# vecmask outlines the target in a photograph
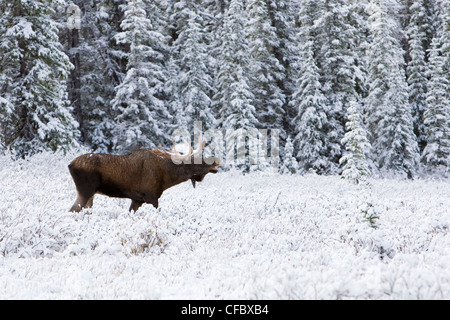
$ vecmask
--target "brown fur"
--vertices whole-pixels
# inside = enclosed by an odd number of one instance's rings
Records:
[[[152,204],[157,209],[158,201],[164,190],[190,179],[195,187],[195,181],[201,181],[208,172],[216,173],[219,162],[214,159],[210,159],[194,162],[193,156],[190,164],[182,163],[178,165],[172,162],[170,158],[159,155],[153,150],[141,149],[126,155],[116,155],[89,153],[76,158],[69,164],[69,170],[76,186],[78,196],[70,211],[79,213],[83,208],[91,208],[95,194],[103,194],[111,197],[130,198],[132,202],[129,211],[136,210],[144,203]]]

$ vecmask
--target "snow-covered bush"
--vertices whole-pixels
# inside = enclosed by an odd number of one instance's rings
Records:
[[[335,298],[366,299],[445,299],[450,297],[449,250],[450,224],[449,179],[430,180],[418,179],[412,181],[368,178],[369,184],[350,184],[336,176],[304,175],[287,175],[264,171],[243,174],[236,170],[209,175],[194,190],[190,183],[181,184],[165,191],[156,210],[150,205],[143,205],[137,213],[128,213],[129,200],[96,196],[93,208],[79,213],[67,213],[76,196],[75,187],[66,166],[80,151],[69,155],[43,153],[24,160],[13,161],[10,157],[0,155],[0,298],[93,298],[150,298],[307,299]]]
[[[69,255],[76,255],[93,253],[96,254],[109,254],[113,255],[119,253],[129,256],[148,253],[153,254],[163,252],[168,243],[167,233],[156,225],[154,221],[146,214],[139,212],[130,214],[123,210],[117,209],[112,211],[106,210],[101,210],[95,214],[85,210],[82,214],[73,214],[74,221],[77,226],[77,233],[68,247],[66,251]]]
[[[126,208],[108,207],[104,210],[90,214],[86,211],[82,214],[67,213],[71,202],[76,194],[74,185],[67,169],[67,164],[76,156],[73,152],[67,155],[60,153],[41,153],[27,159],[14,161],[8,155],[0,156],[1,203],[0,210],[0,255],[5,256],[32,257],[50,257],[58,253],[66,253],[74,255],[96,252],[121,252],[126,255],[133,254],[162,252],[168,242],[165,231],[161,230],[154,221],[144,214],[129,215]]]
[[[48,209],[38,212],[29,206],[11,204],[8,208],[0,208],[0,255],[7,256],[11,255],[23,258],[32,257],[39,257],[43,256],[50,257],[58,252],[62,252],[67,246],[67,241],[72,235],[72,230],[70,222],[67,215],[63,215],[59,212]]]

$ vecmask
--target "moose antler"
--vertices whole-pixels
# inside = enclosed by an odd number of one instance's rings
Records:
[[[198,139],[199,145],[199,149],[191,155],[195,156],[201,153],[206,143],[206,141],[205,140],[201,141],[203,140],[199,137]]]
[[[173,151],[167,151],[160,145],[162,144],[159,145],[160,149],[152,149],[153,152],[158,155],[163,157],[175,159],[180,160],[186,160],[190,158],[191,156],[195,156],[201,153],[206,143],[206,141],[202,140],[199,136],[199,149],[194,152],[192,147],[190,145],[189,147],[189,151],[186,155],[180,154],[176,149],[175,144],[176,143],[172,142]]]
[[[173,151],[176,159],[183,160],[187,160],[191,155],[193,150],[191,146],[189,146],[190,150],[186,155],[182,155],[177,151],[175,147],[175,143],[173,141]]]

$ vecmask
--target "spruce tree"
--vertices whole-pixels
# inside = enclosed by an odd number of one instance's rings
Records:
[[[234,139],[242,139],[246,134],[250,132],[254,133],[259,124],[255,115],[254,96],[251,91],[249,84],[248,71],[249,62],[248,47],[246,42],[244,29],[246,17],[242,3],[238,0],[232,0],[226,13],[225,13],[223,25],[220,32],[221,44],[219,50],[217,61],[216,82],[216,93],[214,98],[220,119],[220,123],[223,129],[228,131],[226,145],[229,152],[235,146]],[[246,161],[238,161],[237,166],[246,171],[250,169],[251,164]],[[244,155],[248,150],[241,140],[241,145],[238,145],[238,157]],[[250,143],[258,142],[254,139],[250,139]],[[257,162],[257,159],[252,159],[253,163]]]
[[[294,146],[291,138],[289,137],[286,139],[286,143],[284,149],[284,160],[281,167],[280,168],[280,173],[285,174],[294,174],[298,172],[298,170],[299,172],[298,163],[294,155]]]
[[[4,71],[0,73],[0,140],[0,151],[6,147],[6,140],[13,135],[13,124],[15,119],[14,114],[14,105],[8,100],[11,98],[8,92],[6,92],[6,88],[11,86],[13,79]],[[7,29],[7,23],[6,15],[1,14],[0,19],[0,44],[2,44],[6,41],[4,39]],[[6,3],[0,3],[0,9],[2,12],[6,12]],[[0,70],[5,70],[6,68],[3,59],[0,58],[0,61],[4,67],[0,67]],[[2,50],[0,47],[0,53]]]
[[[209,47],[207,42],[208,36],[204,19],[200,14],[201,10],[195,2],[186,3],[183,0],[176,5],[177,12],[172,15],[175,20],[173,23],[177,35],[172,45],[171,76],[169,83],[172,99],[172,105],[173,111],[176,115],[176,125],[191,128],[194,121],[201,121],[204,128],[211,128],[216,125],[216,121],[212,106],[211,94],[214,85],[212,77],[208,54]]]
[[[411,106],[408,102],[408,89],[404,68],[403,51],[398,40],[394,35],[398,25],[388,13],[388,4],[386,0],[372,0],[368,8],[370,15],[368,22],[369,24],[371,41],[368,48],[368,86],[369,92],[366,102],[366,109],[371,137],[373,159],[381,169],[404,173],[411,179],[416,171],[418,157],[418,147],[413,130],[413,123],[411,113]]]
[[[424,121],[424,113],[427,108],[426,100],[428,79],[428,62],[427,53],[429,42],[427,38],[430,34],[431,23],[429,15],[427,11],[427,5],[430,5],[428,0],[414,0],[409,9],[411,13],[411,17],[406,31],[408,36],[409,52],[410,59],[407,66],[407,79],[409,87],[409,101],[411,104],[413,114],[414,130],[417,137],[420,150],[423,150],[426,142]]]
[[[15,119],[14,114],[14,107],[10,101],[6,98],[0,96],[0,150],[6,149],[6,143],[9,138],[13,133],[13,129],[14,129],[12,121]],[[0,74],[0,81],[2,81],[5,77]],[[0,33],[1,35],[1,30]]]
[[[427,102],[428,108],[424,114],[424,121],[426,142],[426,146],[422,154],[422,161],[431,169],[441,166],[450,168],[450,84],[447,78],[447,73],[449,69],[445,66],[445,55],[442,50],[441,41],[445,38],[441,35],[435,38],[432,44],[432,49],[430,55],[430,77],[429,90],[427,96]]]
[[[341,143],[344,145],[347,152],[339,161],[343,165],[342,178],[350,180],[357,184],[363,177],[371,175],[366,155],[367,155],[371,147],[367,138],[367,134],[362,125],[361,116],[361,111],[357,103],[353,100],[349,104],[347,111],[347,117],[348,121],[346,124],[347,131]]]
[[[111,151],[113,138],[112,131],[115,126],[115,114],[111,108],[111,101],[115,96],[115,87],[119,85],[123,79],[126,65],[126,55],[121,45],[116,42],[114,37],[120,30],[120,24],[124,12],[119,8],[126,4],[126,0],[100,0],[96,1],[74,0],[73,3],[79,7],[81,19],[80,29],[65,27],[68,19],[66,10],[61,17],[60,21],[64,27],[60,33],[60,38],[72,63],[76,66],[69,75],[68,82],[69,98],[74,109],[73,113],[80,125],[82,143],[94,150],[102,152]]]
[[[276,29],[272,25],[266,0],[250,0],[247,6],[248,19],[245,25],[246,32],[246,36],[249,46],[250,61],[249,68],[251,90],[252,90],[254,97],[253,105],[255,106],[259,121],[266,129],[278,129],[283,140],[287,137],[283,125],[285,96],[279,85],[284,77],[284,69],[282,65],[275,55],[276,51],[280,47],[280,42],[277,36]]]
[[[297,73],[297,80],[295,84],[295,90],[290,103],[291,107],[295,110],[296,115],[292,122],[295,129],[295,136],[293,141],[297,151],[297,158],[299,163],[300,169],[304,171],[312,169],[320,173],[325,173],[329,172],[331,165],[328,156],[328,138],[326,132],[326,127],[328,124],[328,120],[326,112],[326,100],[323,94],[321,85],[319,72],[314,55],[314,44],[315,38],[312,29],[314,23],[315,1],[304,1],[300,10],[299,16],[300,24],[299,32],[297,36],[298,45],[297,58],[294,65]]]
[[[248,51],[244,30],[245,12],[240,1],[236,0],[232,0],[229,8],[225,16],[221,34],[222,41],[217,64],[218,68],[216,76],[216,90],[215,101],[218,106],[221,123],[225,129],[254,128],[258,127],[258,121],[255,115],[254,96],[250,89],[248,75],[249,58]]]
[[[269,16],[279,44],[273,48],[274,55],[278,60],[284,71],[283,77],[276,82],[285,97],[284,101],[282,121],[283,132],[281,132],[281,141],[284,142],[286,137],[294,135],[292,128],[291,119],[296,115],[288,104],[294,90],[294,84],[296,80],[296,74],[293,67],[295,61],[296,51],[296,41],[297,27],[295,23],[297,15],[297,3],[293,1],[288,1],[268,0],[267,4]],[[283,150],[281,154],[283,157]]]
[[[75,145],[79,136],[78,125],[71,113],[66,88],[66,80],[72,66],[67,56],[63,52],[59,42],[57,25],[52,18],[53,8],[60,4],[59,0],[37,1],[19,1],[5,0],[0,3],[2,14],[0,32],[0,98],[0,108],[4,113],[1,122],[3,141],[6,146],[16,150],[18,155],[23,157],[41,151],[48,151],[65,150]]]
[[[164,64],[164,38],[147,17],[144,0],[129,0],[121,26],[122,31],[116,35],[116,40],[120,43],[129,44],[129,50],[127,57],[127,73],[122,83],[116,87],[116,97],[111,101],[113,109],[117,112],[114,144],[116,150],[127,151],[142,147],[152,147],[159,144],[164,144],[170,140],[169,131],[167,125],[171,116],[166,110],[163,98],[164,86],[167,76]]]
[[[362,56],[360,46],[365,30],[361,21],[360,7],[349,0],[318,0],[317,5],[319,12],[318,18],[314,23],[313,29],[316,34],[317,60],[324,96],[326,100],[326,112],[329,120],[325,128],[329,140],[327,144],[328,150],[328,157],[331,161],[335,168],[343,151],[341,141],[344,135],[345,119],[346,110],[351,100],[359,100],[363,89],[365,78],[362,68]]]
[[[450,83],[450,0],[442,0],[441,5],[442,6],[441,10],[442,32],[441,36],[442,52],[444,61],[443,64],[444,68],[443,70],[447,77],[447,79]]]

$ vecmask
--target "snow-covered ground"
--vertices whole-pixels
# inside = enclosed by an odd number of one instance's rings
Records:
[[[92,212],[67,213],[77,194],[66,166],[75,155],[66,156],[42,154],[25,161],[13,161],[0,155],[0,299],[18,298],[35,299],[140,299],[341,299],[450,299],[450,180],[370,180],[370,185],[356,186],[335,176],[292,176],[263,172],[244,175],[231,171],[208,176],[194,189],[189,181],[166,191],[160,200],[160,209],[145,204],[136,214],[128,214],[129,200],[96,196]]]

